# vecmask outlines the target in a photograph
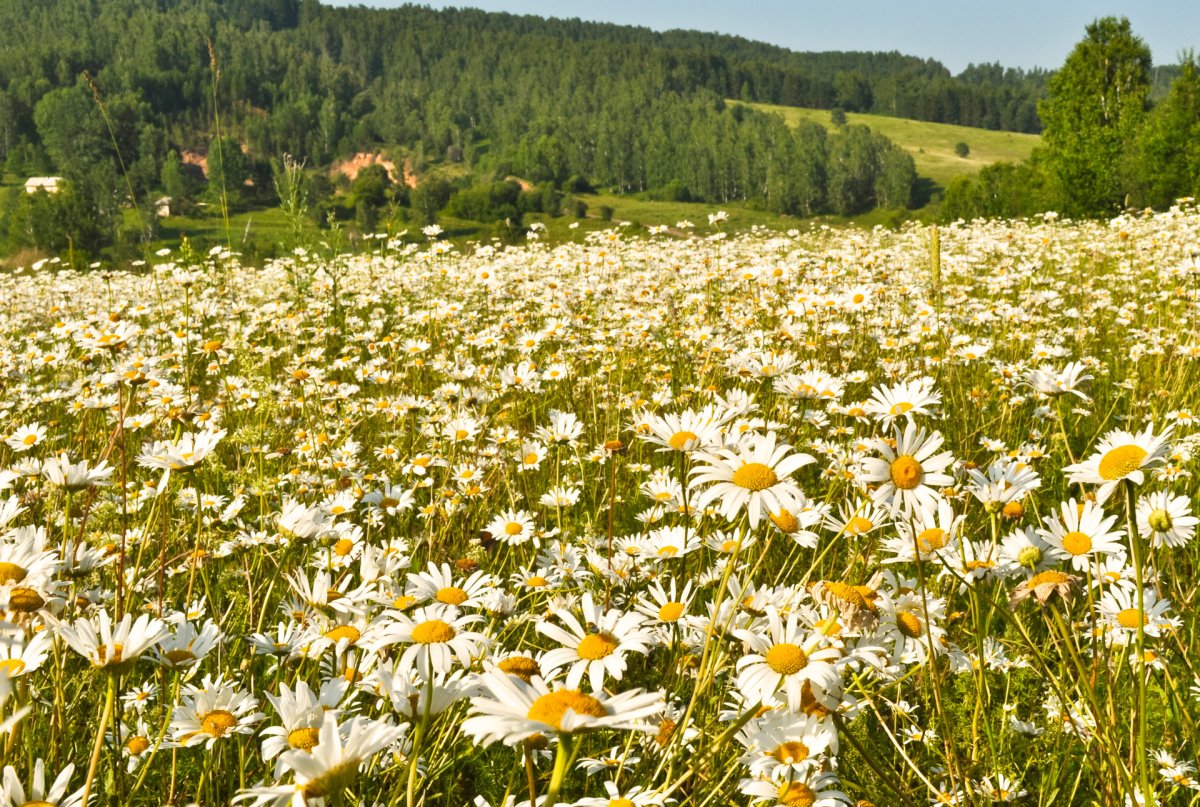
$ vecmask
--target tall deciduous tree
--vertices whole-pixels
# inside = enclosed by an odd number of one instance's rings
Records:
[[[1087,26],[1085,39],[1075,46],[1062,68],[1049,81],[1047,98],[1037,108],[1043,121],[1044,162],[1056,184],[1066,212],[1073,214],[1098,214],[1117,210],[1124,201],[1120,172],[1123,156],[1145,116],[1150,85],[1151,53],[1145,42],[1133,34],[1128,18],[1104,17]]]

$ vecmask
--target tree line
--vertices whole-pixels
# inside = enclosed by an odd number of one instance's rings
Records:
[[[658,34],[639,28],[464,10],[333,8],[308,0],[47,0],[36,4],[0,0],[0,161],[9,175],[59,174],[66,178],[66,192],[58,199],[0,199],[11,246],[100,248],[120,230],[121,208],[138,202],[142,232],[125,233],[127,239],[145,238],[153,222],[152,199],[164,191],[183,203],[206,192],[184,154],[207,158],[208,187],[220,187],[221,203],[268,203],[285,154],[313,169],[359,151],[401,146],[418,176],[434,165],[461,165],[459,185],[486,184],[513,174],[558,188],[599,187],[717,203],[744,200],[783,214],[857,213],[876,205],[905,206],[916,176],[909,157],[882,138],[849,126],[830,136],[817,125],[789,131],[777,118],[724,102],[727,96],[864,106],[859,78],[871,88],[907,64],[917,74],[938,73],[932,64],[893,54],[799,54],[733,37],[681,32]],[[72,234],[46,222],[68,223],[86,208],[94,214]],[[786,95],[801,86],[814,88],[812,98]],[[407,205],[408,193],[396,188],[391,199]]]
[[[1074,217],[1111,215],[1127,208],[1166,208],[1181,197],[1195,197],[1200,191],[1200,65],[1193,53],[1182,54],[1179,65],[1164,71],[1153,67],[1151,51],[1125,18],[1104,17],[1087,26],[1084,39],[1074,47],[1063,66],[1051,78],[1038,110],[1044,126],[1041,144],[1026,163],[998,164],[984,168],[975,178],[959,178],[946,189],[941,212],[946,219],[1024,216],[1052,210]]]

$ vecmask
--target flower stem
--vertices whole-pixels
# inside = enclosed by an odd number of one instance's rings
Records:
[[[567,770],[572,753],[573,737],[568,734],[559,734],[559,741],[556,751],[555,761],[551,779],[543,807],[554,807],[558,802],[558,798]]]
[[[81,804],[88,804],[89,795],[98,765],[104,739],[104,735],[112,715],[114,705],[116,688],[116,674],[112,673],[107,676],[107,688],[103,714],[95,736],[94,745],[85,782],[82,791]]]

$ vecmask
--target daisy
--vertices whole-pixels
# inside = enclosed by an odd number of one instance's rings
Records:
[[[750,721],[736,738],[746,750],[741,760],[752,774],[773,779],[785,779],[792,775],[802,774],[817,764],[823,753],[836,754],[838,746],[836,730],[831,721],[803,714],[798,715],[785,710],[772,710],[762,717]]]
[[[601,729],[653,732],[655,728],[644,719],[661,711],[663,693],[636,689],[613,695],[601,691],[590,695],[566,686],[551,686],[538,675],[528,682],[497,670],[491,670],[480,675],[478,682],[484,694],[471,698],[472,716],[464,720],[460,728],[478,744],[486,746],[498,741],[510,746],[538,734],[572,734]]]
[[[15,452],[25,452],[46,441],[46,428],[40,424],[34,423],[21,426],[14,430],[5,440],[6,445]]]
[[[523,544],[534,538],[535,530],[531,514],[523,510],[514,510],[510,509],[499,514],[484,528],[494,539],[506,544],[515,545]]]
[[[789,478],[796,470],[816,461],[810,455],[799,453],[791,454],[791,447],[782,443],[777,445],[775,432],[769,432],[765,437],[754,436],[746,443],[735,444],[734,448],[718,449],[716,453],[698,452],[697,457],[699,464],[691,470],[694,484],[712,483],[700,493],[693,505],[699,511],[715,500],[720,502],[719,510],[727,521],[732,521],[740,509],[745,508],[752,530],[757,527],[762,518],[787,507],[802,496],[800,488]]]
[[[321,797],[336,795],[359,781],[359,769],[376,755],[402,738],[406,732],[405,727],[398,727],[385,720],[375,720],[364,717],[355,717],[339,726],[337,715],[327,711],[321,723],[316,742],[309,750],[299,748],[286,751],[279,758],[283,767],[294,772],[296,781],[306,803]]]
[[[910,422],[902,432],[896,427],[894,449],[887,441],[877,438],[869,442],[870,447],[883,456],[863,458],[859,479],[862,483],[878,485],[871,495],[875,504],[889,507],[893,515],[901,511],[911,513],[922,507],[929,510],[935,509],[941,497],[939,490],[954,483],[953,478],[944,471],[954,462],[950,452],[937,453],[943,443],[943,436],[938,432],[927,433]]]
[[[432,601],[445,605],[469,608],[479,606],[482,596],[496,583],[492,576],[482,571],[476,571],[465,580],[454,578],[450,565],[443,563],[440,567],[429,561],[426,571],[407,574],[408,583],[405,593],[416,598],[417,602]]]
[[[105,486],[110,484],[110,479],[115,469],[109,466],[103,459],[94,467],[90,467],[86,459],[73,464],[67,455],[50,457],[42,464],[42,473],[51,484],[61,487],[69,491],[76,492],[91,487]]]
[[[1111,529],[1118,519],[1116,515],[1106,515],[1102,508],[1091,502],[1085,501],[1081,506],[1073,499],[1060,505],[1059,513],[1053,513],[1043,518],[1044,527],[1037,531],[1050,547],[1052,555],[1058,559],[1069,560],[1073,570],[1084,572],[1088,570],[1093,554],[1124,555],[1124,546],[1120,543],[1125,531]]]
[[[180,702],[173,710],[170,727],[175,741],[182,747],[190,747],[202,744],[211,749],[216,741],[234,734],[252,734],[254,725],[266,716],[257,710],[259,700],[223,677],[213,678],[206,676],[200,686],[187,685]]]
[[[637,433],[645,440],[661,447],[657,451],[686,453],[710,447],[720,443],[720,429],[729,417],[728,413],[709,404],[698,411],[688,409],[678,414],[667,414],[660,416],[644,411],[638,419]]]
[[[186,620],[179,624],[174,635],[164,637],[155,651],[156,660],[165,667],[176,669],[195,669],[222,638],[222,632],[210,618],[201,628],[197,629],[196,624]]]
[[[814,769],[804,774],[776,779],[766,778],[744,779],[739,783],[739,792],[753,797],[752,804],[774,807],[847,807],[852,803],[847,795],[835,788],[839,785],[838,777],[833,772],[819,772]]]
[[[1140,433],[1135,434],[1124,430],[1114,430],[1107,433],[1089,458],[1065,468],[1071,483],[1094,484],[1100,486],[1096,491],[1096,501],[1102,505],[1120,482],[1127,479],[1134,484],[1141,484],[1144,480],[1144,471],[1162,465],[1170,451],[1169,439],[1173,427],[1172,423],[1159,435],[1154,434],[1152,425],[1148,426]]]
[[[169,634],[168,628],[162,620],[143,614],[134,621],[131,614],[127,612],[119,623],[114,624],[106,611],[100,609],[94,621],[88,618],[82,618],[69,625],[46,616],[46,620],[61,638],[76,652],[88,659],[93,666],[123,670],[133,665],[141,654],[155,645]]]
[[[799,614],[792,612],[785,623],[775,606],[769,604],[766,609],[767,628],[765,632],[747,629],[736,629],[733,633],[755,652],[738,660],[737,686],[747,699],[765,702],[779,692],[785,693],[789,708],[794,712],[801,712],[805,685],[810,686],[813,697],[833,708],[841,691],[841,678],[835,666],[841,655],[840,646],[824,634],[804,632],[799,625]]]
[[[665,802],[665,796],[658,794],[655,790],[647,789],[637,785],[622,791],[613,781],[605,781],[603,785],[606,792],[606,797],[592,797],[584,798],[574,802],[574,807],[611,807],[616,804],[620,807],[662,807]]]
[[[560,610],[556,615],[565,625],[566,629],[547,621],[538,622],[538,632],[563,645],[546,653],[542,662],[549,676],[562,667],[569,667],[565,683],[568,688],[577,688],[586,673],[594,692],[601,692],[606,674],[615,680],[621,680],[626,668],[625,656],[632,651],[645,655],[654,641],[653,634],[644,627],[644,617],[636,611],[628,612],[617,609],[606,610],[595,603],[590,592],[583,594],[581,605],[583,616],[582,624],[570,611]]]
[[[963,515],[955,515],[949,502],[941,498],[934,506],[921,506],[912,513],[911,518],[895,521],[897,536],[884,540],[884,548],[892,554],[884,561],[889,563],[931,560],[946,562],[943,556],[953,553],[957,547],[958,537],[965,519]]]
[[[33,776],[30,787],[26,789],[12,766],[5,766],[3,773],[3,781],[0,787],[0,804],[4,807],[21,807],[31,805],[38,807],[79,807],[83,804],[84,788],[79,789],[68,795],[67,791],[75,766],[70,763],[62,770],[48,789],[46,785],[45,762],[39,757],[34,764]]]
[[[975,468],[968,469],[967,491],[981,503],[987,512],[992,513],[999,511],[1010,518],[1023,514],[1024,508],[1019,503],[1029,494],[1039,488],[1041,478],[1028,465],[1003,459],[991,463],[985,473]],[[1020,506],[1019,511],[1012,505]]]
[[[648,586],[645,593],[641,594],[635,604],[636,610],[649,618],[651,622],[664,626],[671,626],[687,620],[687,612],[694,596],[692,581],[688,580],[680,593],[675,577],[669,579],[669,588],[664,587],[665,580],[661,578]]]
[[[1040,393],[1049,397],[1056,397],[1071,393],[1084,401],[1090,401],[1089,397],[1079,388],[1082,383],[1094,379],[1091,374],[1085,372],[1086,368],[1081,362],[1073,362],[1066,365],[1060,372],[1048,364],[1027,372],[1023,380],[1025,384]]]
[[[1183,496],[1172,496],[1168,491],[1157,491],[1139,499],[1136,510],[1136,521],[1139,534],[1144,538],[1149,539],[1153,547],[1165,546],[1174,548],[1182,546],[1191,541],[1194,536],[1196,527],[1200,520],[1192,514],[1189,497]]]
[[[394,610],[387,613],[391,623],[384,625],[374,643],[377,648],[397,643],[408,645],[399,657],[398,669],[413,667],[427,680],[434,673],[448,673],[453,668],[455,657],[464,668],[469,668],[490,645],[490,639],[483,633],[466,630],[471,625],[485,621],[482,615],[459,615],[457,609],[442,605],[433,605],[417,609],[410,614]]]
[[[1107,638],[1115,645],[1128,645],[1136,642],[1138,624],[1141,620],[1144,636],[1157,637],[1165,630],[1170,630],[1174,622],[1166,616],[1171,606],[1170,600],[1160,599],[1153,586],[1144,588],[1142,596],[1143,607],[1139,609],[1137,588],[1126,585],[1109,586],[1102,596],[1097,607],[1108,633]]]
[[[864,410],[886,426],[890,426],[897,418],[906,417],[911,425],[916,415],[934,416],[934,410],[941,404],[941,394],[933,390],[934,379],[926,377],[912,382],[902,382],[890,387],[875,387]]]
[[[326,711],[335,712],[349,684],[344,678],[335,678],[322,685],[319,695],[313,692],[303,680],[299,681],[293,691],[286,684],[281,684],[279,697],[268,694],[267,698],[279,717],[281,725],[268,727],[259,735],[263,737],[262,750],[263,760],[272,760],[288,749],[310,750],[316,745]],[[283,771],[277,768],[276,775],[280,775]]]
[[[943,641],[945,630],[940,623],[945,619],[944,600],[909,590],[903,590],[881,598],[878,606],[879,617],[876,635],[881,643],[892,648],[892,664],[925,664],[931,652],[937,654],[945,652]]]

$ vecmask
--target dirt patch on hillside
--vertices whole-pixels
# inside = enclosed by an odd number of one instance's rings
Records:
[[[403,182],[411,187],[416,187],[416,178],[411,172],[412,165],[410,160],[406,160],[401,170],[393,161],[384,158],[380,153],[359,152],[349,159],[334,163],[331,167],[330,172],[331,176],[341,173],[346,176],[349,180],[354,181],[363,169],[373,165],[383,166],[392,182]]]

